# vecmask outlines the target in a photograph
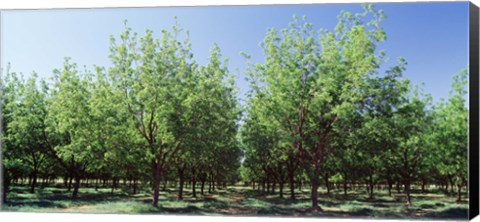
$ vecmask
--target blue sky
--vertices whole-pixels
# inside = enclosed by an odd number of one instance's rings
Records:
[[[307,21],[314,23],[315,29],[325,28],[331,30],[337,24],[336,16],[342,10],[362,12],[361,4],[311,4],[305,5],[251,6],[181,7],[113,9],[40,10],[9,11],[3,12],[2,23],[2,67],[10,62],[12,71],[21,72],[28,77],[34,70],[43,78],[50,78],[53,69],[62,67],[64,57],[68,56],[81,67],[92,69],[93,65],[108,66],[109,35],[117,36],[124,29],[123,20],[128,19],[128,26],[141,35],[147,28],[153,30],[158,38],[161,29],[169,29],[174,23],[173,17],[177,16],[182,28],[189,30],[195,59],[201,64],[206,63],[210,49],[214,43],[219,44],[224,56],[228,58],[230,70],[237,75],[237,86],[240,90],[240,98],[244,98],[244,94],[249,89],[243,74],[247,61],[238,53],[242,51],[252,56],[252,62],[262,62],[262,51],[259,45],[269,27],[285,28],[292,19],[293,13],[300,16],[307,15]],[[384,66],[385,69],[394,64],[398,56],[403,56],[409,64],[404,76],[416,84],[425,83],[424,91],[431,94],[436,102],[441,97],[447,97],[451,81],[451,76],[468,65],[468,2],[456,2],[454,3],[383,3],[375,4],[376,9],[383,9],[388,19],[382,24],[387,34],[387,41],[379,45],[379,49],[385,49],[391,61]]]

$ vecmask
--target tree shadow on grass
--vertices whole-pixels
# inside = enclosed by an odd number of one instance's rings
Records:
[[[398,203],[404,200],[403,196],[402,198],[389,200],[380,198],[362,198],[354,199],[359,202],[370,203],[377,204],[394,203]]]
[[[289,209],[276,206],[270,206],[268,207],[263,207],[258,210],[257,211],[257,215],[268,216],[279,216],[292,215],[292,209]]]
[[[468,217],[468,210],[467,208],[457,207],[451,207],[453,208],[448,208],[444,210],[437,212],[428,213],[424,216],[426,217],[431,218],[453,219],[457,219],[462,218],[467,219]]]
[[[374,207],[379,208],[388,208],[392,206],[382,203],[375,203],[371,205]]]
[[[443,207],[446,205],[442,203],[436,203],[434,204],[422,204],[421,203],[420,208],[425,209],[438,209],[439,207]]]
[[[177,214],[197,215],[202,215],[210,213],[212,213],[213,212],[209,211],[199,208],[195,206],[179,207],[163,207],[163,206],[159,208],[159,211],[152,211],[149,213],[154,213],[152,212],[158,213]],[[144,213],[146,212],[141,212]]]
[[[15,193],[11,192],[8,197],[7,201],[5,205],[9,207],[9,209],[13,210],[25,208],[25,209],[36,208],[66,208],[83,205],[92,205],[101,203],[107,201],[116,201],[128,199],[133,199],[135,198],[122,193],[117,193],[111,194],[110,192],[90,193],[79,193],[77,198],[73,199],[71,193],[63,190],[43,190],[39,189],[33,194],[29,193],[23,186],[19,188],[15,188]]]
[[[22,207],[27,206],[33,208],[65,208],[65,206],[61,204],[56,203],[52,201],[46,200],[42,200],[22,201],[11,201],[11,200],[6,203],[6,206],[15,208],[16,207]]]

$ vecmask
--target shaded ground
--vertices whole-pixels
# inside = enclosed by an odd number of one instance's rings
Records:
[[[328,195],[320,189],[319,203],[324,212],[313,214],[305,210],[310,206],[309,191],[305,190],[297,193],[297,200],[282,199],[276,194],[265,194],[260,191],[255,191],[248,187],[237,186],[202,196],[193,199],[189,191],[185,191],[185,199],[181,201],[177,200],[177,194],[174,189],[161,192],[160,199],[161,207],[155,208],[150,205],[151,198],[147,191],[136,195],[131,195],[125,190],[117,190],[112,194],[110,189],[81,188],[78,199],[73,201],[70,193],[66,192],[65,188],[57,187],[38,188],[35,194],[28,193],[28,187],[13,187],[8,197],[9,201],[3,210],[12,211],[51,212],[107,213],[141,213],[174,214],[215,215],[236,215],[255,216],[259,215],[272,216],[334,217],[391,218],[431,218],[454,219],[466,219],[468,215],[468,201],[456,204],[454,196],[447,196],[443,193],[413,194],[413,206],[405,206],[403,195],[399,194],[389,197],[385,191],[376,191],[376,196],[373,200],[367,198],[365,191],[351,191],[346,198],[339,189]],[[286,193],[286,197],[290,196]]]

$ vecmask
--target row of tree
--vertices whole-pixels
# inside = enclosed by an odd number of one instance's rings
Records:
[[[174,26],[171,32],[163,30],[158,40],[149,29],[140,38],[128,28],[117,39],[112,37],[110,51],[111,68],[95,67],[94,71],[80,71],[68,58],[61,69],[55,70],[52,82],[39,81],[35,73],[26,81],[9,70],[1,82],[3,115],[2,132],[4,159],[4,199],[11,183],[22,183],[27,177],[33,193],[39,177],[46,183],[61,178],[69,192],[73,185],[72,197],[76,198],[81,184],[110,184],[114,190],[121,181],[128,181],[135,194],[137,187],[147,187],[152,190],[152,204],[157,207],[161,182],[175,181],[181,200],[185,182],[191,185],[193,197],[199,184],[203,195],[205,183],[209,183],[209,189],[240,181],[279,189],[282,198],[284,186],[289,185],[291,199],[295,199],[295,188],[308,182],[311,192],[312,211],[321,210],[318,204],[318,188],[322,183],[330,193],[331,183],[342,184],[346,196],[349,187],[366,186],[370,197],[374,198],[374,188],[380,184],[386,185],[390,194],[393,185],[403,185],[407,203],[411,204],[411,185],[416,184],[426,185],[456,186],[459,200],[467,179],[467,154],[468,108],[466,102],[467,70],[455,75],[449,99],[432,105],[430,96],[423,93],[402,76],[407,64],[402,58],[398,64],[386,70],[380,67],[385,63],[385,52],[377,50],[377,45],[387,39],[381,25],[383,12],[366,5],[363,13],[341,12],[335,31],[313,30],[313,25],[296,18],[290,27],[282,30],[270,29],[262,43],[265,59],[263,63],[250,65],[247,73],[250,84],[247,104],[240,108],[233,79],[217,45],[212,47],[208,64],[200,65],[194,61],[187,33]]]
[[[82,180],[110,180],[114,190],[120,179],[133,182],[135,190],[137,184],[148,184],[153,192],[153,205],[157,207],[161,180],[179,180],[181,200],[185,179],[193,180],[193,189],[197,180],[203,187],[206,181],[221,183],[236,180],[240,163],[241,151],[236,137],[240,113],[232,76],[229,72],[217,45],[212,48],[208,64],[201,66],[193,60],[188,35],[181,41],[178,36],[186,34],[175,25],[171,32],[163,30],[160,39],[154,39],[152,31],[147,30],[144,36],[140,38],[127,27],[119,39],[111,38],[110,57],[112,66],[107,69],[97,66],[93,72],[87,70],[80,72],[75,64],[66,59],[62,68],[54,71],[53,83],[38,81],[35,73],[26,81],[9,70],[2,81],[3,133],[4,201],[10,183],[27,177],[33,193],[40,176],[48,180],[62,177],[70,192],[73,183],[72,197],[76,199]]]
[[[334,31],[313,31],[312,24],[296,19],[288,29],[278,30],[270,29],[262,44],[265,56],[264,63],[253,65],[249,72],[251,85],[246,116],[240,132],[246,157],[242,169],[243,180],[259,184],[279,184],[281,198],[284,184],[289,184],[291,199],[295,199],[295,185],[300,184],[305,177],[310,182],[312,210],[321,210],[318,204],[318,187],[322,178],[329,193],[332,182],[343,184],[344,194],[347,195],[348,186],[353,187],[357,184],[366,185],[369,197],[374,198],[374,187],[380,184],[387,184],[390,195],[393,184],[403,184],[407,204],[411,205],[411,186],[415,183],[421,184],[423,192],[426,185],[457,186],[459,202],[461,198],[461,189],[467,183],[468,108],[465,100],[468,74],[465,70],[454,76],[449,99],[432,105],[430,96],[422,93],[401,76],[406,66],[405,60],[399,58],[398,65],[384,71],[379,67],[385,60],[385,53],[376,49],[377,44],[385,40],[386,36],[380,25],[383,18],[382,11],[377,11],[370,5],[364,7],[364,13],[354,14],[343,12],[339,17],[339,22]]]

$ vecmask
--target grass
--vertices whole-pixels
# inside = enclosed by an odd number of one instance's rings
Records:
[[[376,190],[374,199],[369,199],[365,190],[349,191],[346,198],[341,190],[332,190],[328,196],[325,190],[319,188],[319,205],[324,211],[314,214],[306,210],[310,207],[309,190],[303,190],[296,193],[297,200],[289,200],[289,193],[285,191],[284,198],[279,198],[278,194],[268,194],[246,187],[238,186],[225,189],[219,189],[212,193],[207,193],[203,196],[198,193],[196,198],[191,197],[190,190],[186,189],[184,195],[184,200],[177,200],[177,192],[173,189],[168,189],[160,193],[159,202],[161,206],[157,208],[150,205],[151,197],[147,191],[134,195],[130,194],[127,189],[118,189],[112,194],[110,188],[101,188],[97,190],[93,188],[81,188],[77,199],[72,201],[70,193],[60,186],[52,187],[38,188],[34,194],[28,193],[28,187],[22,186],[13,186],[8,195],[8,201],[3,210],[10,211],[35,212],[66,212],[89,213],[121,213],[130,214],[134,213],[165,214],[212,215],[248,215],[337,217],[385,218],[424,219],[432,218],[453,219],[466,219],[468,215],[468,200],[457,204],[455,196],[449,196],[434,191],[423,194],[417,191],[412,194],[413,206],[406,206],[404,202],[404,195],[395,193],[391,198],[385,190]]]

